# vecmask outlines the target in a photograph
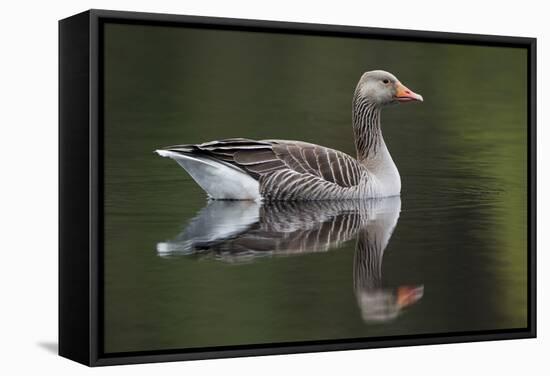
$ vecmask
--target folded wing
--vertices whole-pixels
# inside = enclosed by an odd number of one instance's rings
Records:
[[[335,184],[341,187],[351,187],[359,184],[362,168],[356,160],[343,152],[317,145],[303,142],[280,140],[263,140],[259,141],[241,138],[233,138],[192,145],[178,145],[165,148],[167,150],[219,161],[244,171],[252,177],[258,180],[262,177],[274,172],[280,172],[286,170],[302,175],[307,175],[318,178],[326,182]]]

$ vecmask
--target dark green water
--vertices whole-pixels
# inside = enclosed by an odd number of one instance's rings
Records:
[[[395,335],[519,328],[527,325],[526,137],[527,121],[526,51],[520,49],[335,38],[107,24],[105,32],[105,246],[104,262],[105,310],[105,351],[114,352]],[[296,139],[320,144],[354,154],[351,126],[351,98],[357,81],[364,70],[383,69],[394,73],[405,85],[424,96],[424,102],[394,106],[383,111],[382,123],[385,140],[401,175],[403,187],[400,201],[348,208],[314,206],[251,207],[244,204],[207,206],[206,195],[176,163],[152,153],[156,148],[177,143],[195,143],[230,137]],[[369,251],[360,250],[372,234],[391,235],[386,246]],[[257,253],[243,252],[242,242],[260,235],[269,240],[253,243]],[[338,229],[355,217],[362,223],[337,240]],[[380,269],[360,274],[361,260],[381,262]],[[201,254],[188,254],[186,241],[193,235]],[[321,239],[316,243],[308,239],[307,231]]]

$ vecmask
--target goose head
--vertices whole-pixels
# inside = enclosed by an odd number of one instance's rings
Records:
[[[381,106],[403,102],[419,101],[423,101],[423,97],[419,94],[415,93],[404,85],[391,73],[381,70],[373,70],[363,74],[356,88],[356,95],[372,103],[375,103]]]
[[[417,302],[423,297],[424,289],[422,284],[417,286],[401,286],[397,288],[365,288],[355,291],[357,302],[361,312],[362,317],[365,322],[381,322],[390,321],[396,318],[406,309]]]

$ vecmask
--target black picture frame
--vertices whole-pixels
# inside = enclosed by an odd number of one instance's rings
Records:
[[[532,38],[449,33],[267,21],[97,10],[90,10],[59,21],[59,355],[90,366],[248,356],[434,344],[526,338],[536,338],[536,39]],[[105,354],[102,348],[103,325],[102,270],[103,187],[102,50],[103,25],[107,22],[156,25],[189,26],[212,29],[294,33],[304,35],[323,35],[378,39],[525,48],[528,52],[528,167],[528,297],[528,328],[513,330],[493,330],[469,332],[301,342],[191,349]]]

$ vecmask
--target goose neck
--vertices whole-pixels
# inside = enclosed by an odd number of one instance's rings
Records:
[[[354,99],[352,116],[353,118],[353,126],[357,155],[357,159],[361,162],[366,162],[370,159],[375,158],[378,153],[382,150],[383,141],[380,122],[381,109],[379,105],[360,97],[356,96]]]

